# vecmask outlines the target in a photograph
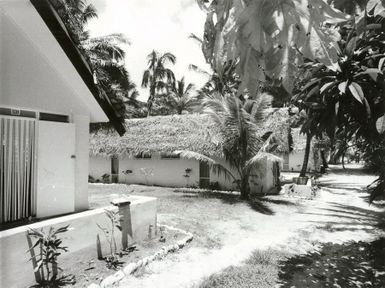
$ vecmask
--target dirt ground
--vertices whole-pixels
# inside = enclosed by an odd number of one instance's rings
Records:
[[[261,251],[268,250],[283,251],[292,257],[305,255],[309,252],[322,250],[322,244],[341,245],[351,241],[373,241],[384,235],[384,203],[367,204],[367,195],[362,189],[376,178],[354,167],[345,171],[333,166],[333,170],[319,179],[320,189],[316,198],[312,200],[306,200],[280,195],[266,197],[260,201],[250,203],[239,201],[237,195],[230,195],[219,193],[183,193],[171,188],[149,187],[134,185],[104,185],[98,184],[90,185],[90,202],[93,207],[108,204],[110,198],[123,194],[138,194],[158,197],[158,218],[161,224],[171,225],[188,231],[194,234],[194,240],[189,247],[162,260],[153,262],[141,273],[123,280],[120,284],[121,287],[190,287],[198,285],[207,277],[229,267],[241,267],[255,250]]]

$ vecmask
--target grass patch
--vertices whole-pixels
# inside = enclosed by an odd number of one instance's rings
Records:
[[[277,280],[279,272],[279,263],[286,255],[282,252],[268,249],[270,250],[258,250],[254,251],[251,257],[241,266],[231,266],[218,273],[212,275],[204,279],[196,288],[212,288],[219,287],[223,288],[246,287],[270,288],[274,286]]]

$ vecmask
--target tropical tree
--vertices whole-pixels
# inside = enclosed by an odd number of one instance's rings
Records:
[[[164,105],[167,106],[178,114],[182,114],[183,111],[187,111],[191,112],[198,104],[197,100],[196,95],[192,95],[195,89],[194,85],[190,83],[186,85],[184,77],[181,78],[181,79],[175,82],[171,87],[168,95],[166,96]]]
[[[301,1],[293,0],[273,0],[269,1],[259,0],[244,1],[240,0],[198,0],[199,6],[207,13],[202,48],[207,61],[212,67],[216,67],[230,60],[239,60],[237,67],[237,73],[241,78],[238,94],[242,94],[246,87],[251,97],[258,95],[259,83],[265,81],[267,77],[271,79],[281,79],[286,90],[291,91],[298,66],[306,59],[316,59],[328,66],[335,62],[339,49],[336,43],[341,37],[333,25],[337,22],[344,21],[348,18],[344,13],[334,9],[322,0],[305,0]]]
[[[100,37],[95,37],[91,38],[86,28],[88,21],[97,17],[97,12],[95,8],[92,4],[88,4],[88,0],[52,0],[52,3],[68,29],[71,36],[88,61],[93,70],[98,86],[102,92],[106,94],[112,103],[114,110],[118,113],[121,118],[124,118],[126,105],[124,103],[126,99],[129,88],[132,84],[129,78],[129,74],[124,65],[125,52],[120,46],[130,44],[129,40],[121,34],[112,34]]]
[[[385,66],[385,19],[385,9],[380,1],[369,1],[363,15],[359,17],[360,21],[356,22],[352,21],[348,22],[341,27],[344,36],[338,43],[341,51],[338,56],[338,61],[335,70],[315,61],[310,62],[305,65],[308,75],[307,83],[303,86],[296,99],[309,109],[317,110],[326,117],[310,117],[311,125],[318,125],[318,131],[326,131],[333,140],[336,129],[341,141],[332,141],[339,147],[338,151],[343,155],[350,144],[346,143],[363,139],[366,145],[361,145],[362,152],[378,150],[383,137],[376,127],[378,120],[382,118],[385,112],[385,83],[384,78]],[[381,175],[385,175],[381,170],[385,163],[381,161],[375,165],[380,176],[378,183],[381,183]],[[376,161],[385,160],[380,157]]]
[[[217,92],[203,99],[204,112],[214,121],[219,130],[222,144],[224,157],[230,165],[231,171],[213,159],[199,153],[188,151],[175,151],[183,157],[194,159],[208,163],[213,170],[219,174],[223,173],[227,177],[234,180],[237,185],[243,199],[248,199],[250,191],[249,182],[250,174],[257,169],[261,159],[268,157],[277,161],[278,158],[268,153],[268,143],[267,139],[272,132],[261,135],[261,126],[267,114],[266,108],[270,106],[272,98],[269,94],[261,94],[257,100],[248,100],[243,103],[242,101],[233,95],[226,95],[222,96]],[[233,170],[237,174],[232,174]]]
[[[161,54],[154,50],[147,56],[148,68],[144,71],[142,81],[142,88],[149,88],[149,96],[147,102],[148,116],[150,116],[152,107],[155,100],[158,95],[158,93],[161,94],[168,90],[169,87],[175,82],[175,78],[174,74],[172,70],[166,67],[167,64],[176,64],[176,57],[172,54],[168,52]]]

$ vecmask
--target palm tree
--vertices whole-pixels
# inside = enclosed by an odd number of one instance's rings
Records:
[[[241,193],[241,198],[248,199],[250,191],[249,182],[250,174],[257,169],[259,161],[263,158],[268,157],[271,159],[278,160],[278,158],[266,152],[271,133],[260,135],[261,125],[265,119],[266,113],[266,109],[271,103],[272,98],[267,94],[261,94],[257,100],[248,100],[243,103],[242,101],[232,95],[227,95],[223,96],[218,93],[214,93],[203,100],[204,112],[209,115],[219,129],[222,142],[223,153],[232,170],[238,174],[234,175],[231,171],[207,156],[195,152],[187,151],[175,151],[182,157],[194,159],[208,163],[215,173],[224,173],[225,176],[233,179]]]
[[[216,92],[220,93],[222,95],[228,94],[232,94],[236,95],[240,84],[240,79],[236,71],[237,66],[237,62],[231,61],[227,61],[222,65],[218,65],[214,70],[212,74],[202,69],[195,65],[191,64],[189,65],[189,69],[195,72],[205,75],[209,77],[209,79],[199,91],[202,97]],[[243,95],[239,96],[243,101],[244,99]]]
[[[198,104],[196,97],[192,95],[193,90],[194,92],[195,86],[190,83],[186,86],[184,77],[183,77],[172,85],[171,92],[168,96],[165,104],[178,113],[176,114],[182,114],[183,111],[190,111]]]
[[[88,4],[86,0],[53,0],[52,3],[68,29],[71,36],[85,56],[92,68],[99,87],[107,95],[119,117],[124,118],[126,111],[125,99],[132,83],[129,78],[129,74],[124,65],[124,60],[125,54],[120,45],[130,44],[129,40],[121,34],[112,34],[100,37],[95,37],[91,38],[85,28],[89,20],[97,17],[97,12],[95,8],[92,4]]]
[[[88,4],[86,0],[53,0],[50,1],[55,8],[64,23],[68,29],[71,36],[75,41],[78,45],[81,41],[89,38],[89,33],[84,29],[89,20],[97,18],[97,12],[95,6],[92,4]]]
[[[147,102],[148,110],[148,116],[150,116],[152,107],[158,92],[164,92],[171,85],[175,82],[175,78],[174,74],[172,70],[166,67],[167,63],[176,64],[176,57],[172,54],[168,52],[161,54],[154,50],[147,56],[148,65],[148,69],[144,71],[142,81],[142,88],[149,88],[149,97]]]

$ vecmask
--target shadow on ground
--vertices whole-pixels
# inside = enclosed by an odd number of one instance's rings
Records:
[[[385,279],[385,237],[369,243],[361,242],[352,242],[345,244],[334,244],[328,243],[324,245],[320,251],[290,258],[281,262],[281,268],[279,274],[279,283],[284,287],[380,287],[384,287]]]
[[[317,224],[317,229],[323,229],[329,232],[346,231],[365,231],[370,232],[375,228],[385,229],[385,211],[376,211],[360,207],[337,203],[333,202],[329,202],[330,206],[327,208],[319,208],[319,213],[311,212],[304,212],[301,214],[308,215],[314,215],[321,216],[315,221],[309,221]],[[338,221],[330,221],[329,217],[338,217]]]
[[[241,199],[239,193],[233,193],[210,191],[192,192],[184,192],[181,190],[179,190],[175,193],[181,193],[181,197],[186,198],[192,198],[213,199],[217,199],[221,200],[224,204],[228,204],[232,205],[236,204],[243,203],[247,204],[250,208],[259,213],[267,215],[274,215],[274,211],[269,207],[269,204],[282,205],[291,205],[289,206],[296,205],[289,201],[284,200],[280,199],[272,199],[272,196],[268,197],[253,197],[249,200],[245,200]]]

